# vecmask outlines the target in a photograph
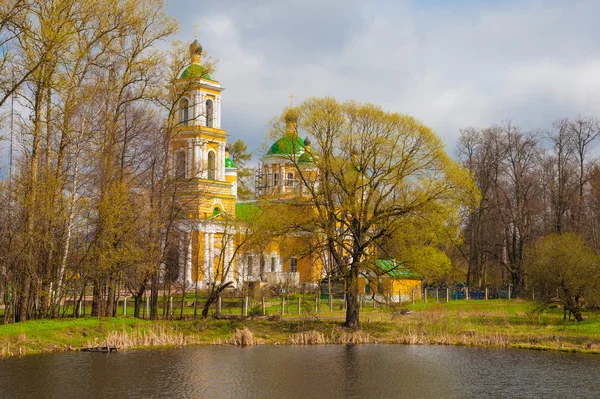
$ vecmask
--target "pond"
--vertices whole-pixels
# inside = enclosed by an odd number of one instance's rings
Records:
[[[370,345],[359,346],[262,346],[245,348],[212,346],[177,349],[130,350],[112,354],[74,352],[9,358],[0,360],[0,397],[21,398],[41,397],[50,398],[116,397],[145,398],[175,397],[180,398],[484,398],[580,398],[600,397],[600,356],[519,350],[437,346]]]

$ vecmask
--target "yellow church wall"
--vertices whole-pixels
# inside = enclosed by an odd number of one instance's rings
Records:
[[[297,261],[296,265],[301,283],[312,282],[318,282],[321,277],[322,267],[318,258],[310,253],[310,238],[305,236],[288,236],[277,240],[278,251],[283,259],[283,272],[291,272],[291,260],[292,256],[296,257]]]
[[[192,235],[192,281],[199,281],[203,279],[204,275],[203,271],[201,267],[201,259],[203,252],[204,248],[204,244],[201,240],[199,232],[193,230]]]
[[[209,259],[209,264],[212,264],[213,270],[213,275],[216,281],[221,281],[223,274],[223,270],[225,266],[223,256],[218,256],[223,247],[223,234],[219,233],[214,233],[214,250],[215,256],[211,263]]]

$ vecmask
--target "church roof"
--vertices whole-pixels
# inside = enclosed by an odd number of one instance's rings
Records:
[[[196,64],[191,64],[183,71],[180,77],[181,78],[193,77],[197,78],[201,78],[205,79],[212,80],[210,75],[207,73],[205,73],[205,69],[200,65]]]
[[[201,45],[198,41],[199,40],[195,39],[194,42],[191,43],[189,48],[190,50],[190,54],[193,55],[201,55],[203,50],[202,46]]]
[[[237,220],[244,221],[252,221],[256,219],[260,213],[260,209],[258,205],[254,202],[237,202],[235,205],[235,215]]]
[[[270,148],[266,155],[286,155],[299,154],[304,151],[304,140],[296,135],[288,134],[276,141]]]
[[[301,164],[310,164],[314,163],[314,157],[310,152],[306,151],[298,158],[298,163]]]
[[[225,160],[225,167],[228,168],[237,168],[237,167],[233,160],[231,160],[228,156]]]

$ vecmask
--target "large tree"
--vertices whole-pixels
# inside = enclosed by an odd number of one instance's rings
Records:
[[[305,212],[304,228],[319,234],[333,264],[331,269],[344,278],[347,307],[345,327],[360,329],[358,298],[358,279],[361,272],[373,266],[380,255],[380,248],[399,231],[410,226],[410,218],[446,218],[454,216],[461,205],[475,202],[478,195],[469,173],[448,157],[440,139],[426,126],[409,116],[386,112],[375,105],[352,102],[341,103],[332,98],[313,98],[306,101],[298,108],[288,109],[280,119],[278,128],[292,134],[307,135],[314,144],[312,152],[314,168],[304,168],[293,155],[289,158],[296,164],[305,195],[298,198],[297,206],[311,207],[312,212]],[[315,180],[315,168],[318,176]]]

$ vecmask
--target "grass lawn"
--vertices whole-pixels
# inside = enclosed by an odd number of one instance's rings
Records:
[[[114,318],[69,318],[0,325],[0,356],[69,350],[90,346],[101,346],[108,342],[121,348],[235,343],[240,331],[250,334],[254,343],[275,344],[302,343],[306,344],[331,343],[387,343],[475,345],[600,353],[600,314],[587,313],[583,322],[563,322],[563,314],[561,309],[549,309],[536,313],[534,303],[520,300],[480,300],[420,303],[391,307],[375,307],[370,303],[363,306],[361,313],[362,332],[353,332],[340,327],[345,315],[342,303],[335,302],[334,311],[330,313],[328,302],[322,300],[316,313],[314,300],[305,299],[301,307],[301,315],[298,314],[297,300],[287,302],[285,316],[281,318],[281,299],[274,299],[268,302],[267,313],[272,318],[222,319],[189,319],[194,310],[186,307],[187,320],[175,320],[155,321],[136,319],[128,315]],[[261,300],[250,302],[249,314],[262,314]],[[241,314],[241,307],[223,308],[225,314]]]

